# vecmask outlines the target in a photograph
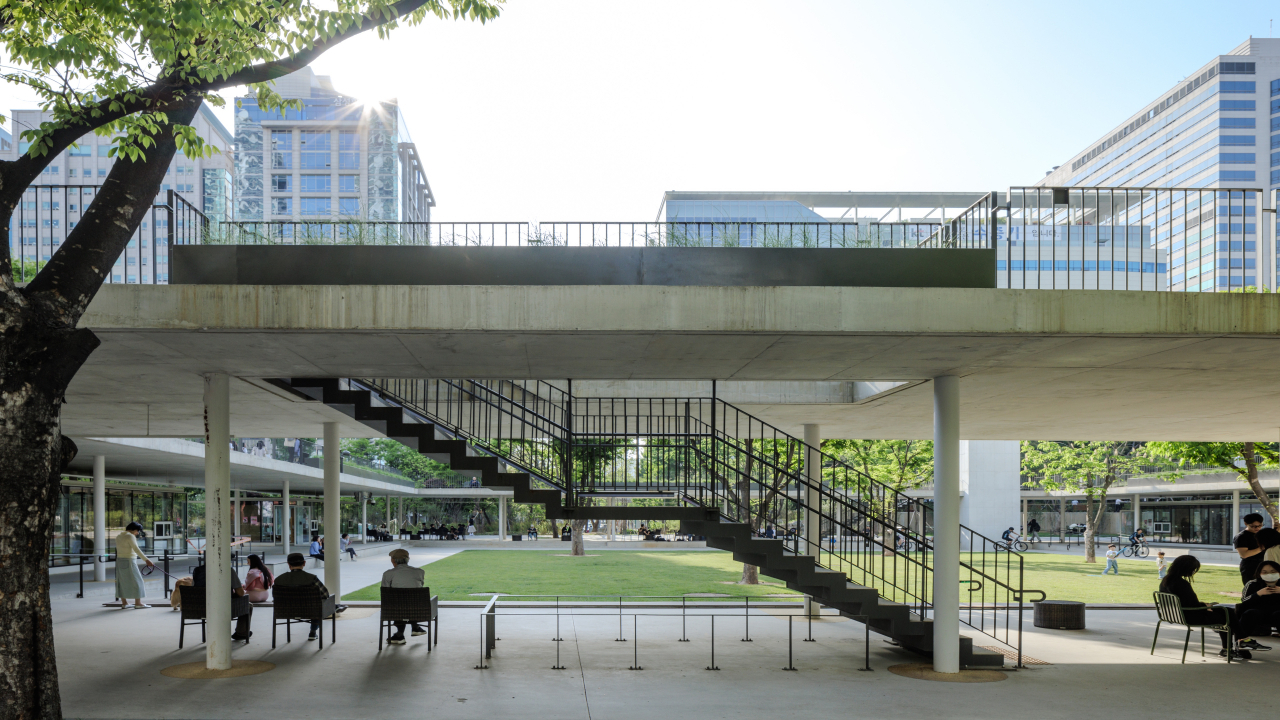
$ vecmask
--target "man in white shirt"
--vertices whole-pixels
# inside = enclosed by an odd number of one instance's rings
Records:
[[[424,588],[425,573],[423,569],[409,566],[409,552],[402,548],[389,552],[393,568],[383,573],[381,587],[402,588]],[[404,636],[405,621],[398,621],[394,623],[396,630],[395,634],[387,641],[391,644],[403,645],[407,643]],[[428,633],[418,623],[412,623],[412,636],[419,636]]]

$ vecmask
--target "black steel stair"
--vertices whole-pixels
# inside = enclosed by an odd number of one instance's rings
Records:
[[[819,604],[836,609],[843,615],[865,621],[870,628],[906,648],[926,653],[932,650],[932,622],[915,617],[908,606],[885,599],[873,588],[850,583],[844,573],[820,567],[813,556],[794,554],[779,540],[754,537],[748,524],[722,521],[718,509],[696,506],[674,507],[564,507],[562,490],[534,487],[531,474],[513,470],[505,459],[478,452],[451,428],[443,427],[410,410],[365,389],[350,389],[350,384],[338,379],[293,379],[286,382],[292,389],[324,404],[434,460],[450,466],[457,473],[479,479],[483,487],[512,490],[514,502],[544,505],[547,519],[638,520],[679,520],[685,532],[706,537],[708,546],[731,552],[736,560],[757,566],[762,574],[782,581],[790,588],[813,597]],[[969,637],[961,636],[961,665],[977,667],[1002,667],[1004,656],[975,646]]]

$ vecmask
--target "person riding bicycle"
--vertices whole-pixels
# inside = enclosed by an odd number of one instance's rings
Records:
[[[1129,537],[1130,547],[1135,548],[1135,549],[1145,542],[1145,529],[1140,527],[1135,530]]]
[[[1014,544],[1020,540],[1021,536],[1014,527],[1011,527],[1002,532],[1001,536],[1007,547],[1012,548]]]

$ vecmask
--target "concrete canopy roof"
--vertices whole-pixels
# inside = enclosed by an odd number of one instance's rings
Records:
[[[562,286],[172,286],[110,285],[102,289],[82,322],[104,340],[69,390],[63,425],[74,435],[113,435],[98,425],[111,418],[120,402],[151,401],[152,434],[200,435],[200,373],[218,371],[243,377],[409,377],[572,378],[585,380],[918,381],[949,373],[961,376],[962,437],[969,439],[1274,439],[1279,432],[1280,296],[1264,294],[894,288]],[[918,438],[932,435],[931,385],[921,382],[864,403],[756,404],[747,408],[792,432],[803,422],[821,422],[825,437]],[[272,435],[314,434],[327,409],[282,398],[259,399],[251,411],[265,417],[242,417],[233,396],[233,433],[251,435],[238,425],[272,424]]]

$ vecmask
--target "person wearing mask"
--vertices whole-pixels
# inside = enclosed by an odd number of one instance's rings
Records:
[[[1169,593],[1177,596],[1187,622],[1194,624],[1228,624],[1234,629],[1238,627],[1232,608],[1200,601],[1191,584],[1191,580],[1200,568],[1200,561],[1192,555],[1183,555],[1174,559],[1170,564],[1166,576],[1159,586],[1160,592]],[[1226,657],[1232,641],[1230,634],[1219,631],[1222,647],[1219,656]],[[1250,650],[1241,648],[1234,653],[1242,659],[1251,659]]]
[[[249,614],[243,615],[236,619],[236,626],[231,636],[232,641],[241,641],[247,643],[252,634],[250,629],[252,609]],[[232,566],[231,570],[231,597],[243,597],[247,592],[243,586],[236,570]],[[206,565],[199,565],[192,572],[193,587],[206,587]]]
[[[137,542],[137,538],[143,534],[142,526],[136,522],[130,522],[122,532],[115,539],[116,548],[115,583],[116,596],[122,601],[121,609],[132,607],[136,609],[146,609],[152,607],[144,602],[145,590],[141,573],[137,565],[137,559],[143,560],[148,568],[154,567],[154,563],[144,554]],[[127,604],[129,599],[134,599],[134,605]]]
[[[409,561],[410,556],[408,551],[404,549],[396,549],[389,553],[392,569],[384,572],[381,582],[381,587],[399,588],[423,588],[425,573],[423,569],[410,566]],[[402,645],[407,643],[404,636],[405,621],[395,621],[395,634],[388,639],[389,644]],[[418,636],[423,635],[427,632],[417,623],[412,623],[412,636]]]
[[[249,568],[246,578],[245,589],[249,597],[250,602],[261,603],[269,600],[269,590],[274,582],[274,576],[257,554],[248,555]]]
[[[1233,545],[1241,559],[1239,567],[1242,585],[1256,576],[1258,566],[1263,560],[1264,550],[1257,541],[1256,535],[1263,527],[1264,518],[1260,513],[1249,513],[1243,517],[1245,528],[1233,538]]]
[[[321,581],[314,575],[305,571],[306,559],[301,553],[291,553],[287,559],[289,571],[276,578],[274,587],[302,587],[311,588],[319,598],[323,599],[328,597],[330,593]],[[308,641],[316,641],[321,620],[311,620],[310,625],[310,631]]]
[[[1257,577],[1245,585],[1242,594],[1242,600],[1237,609],[1240,614],[1240,621],[1242,628],[1249,632],[1264,636],[1270,635],[1280,624],[1280,563],[1269,560],[1265,560],[1259,564]],[[1254,639],[1241,640],[1240,646],[1253,650],[1270,650],[1269,646],[1262,645]]]
[[[1106,554],[1106,566],[1102,574],[1104,576],[1113,570],[1115,575],[1119,574],[1117,557],[1119,553],[1115,544],[1109,544]]]
[[[356,561],[356,553],[348,533],[342,533],[340,540],[340,556],[342,552],[348,553],[352,561]]]

